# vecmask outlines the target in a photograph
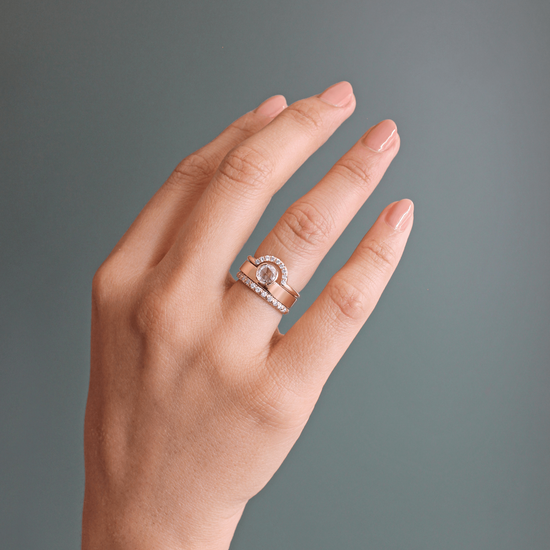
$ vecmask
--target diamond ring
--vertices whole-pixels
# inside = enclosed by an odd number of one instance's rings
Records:
[[[279,258],[271,255],[267,255],[257,258],[252,256],[248,256],[246,261],[242,264],[236,277],[268,303],[284,314],[286,314],[300,295],[291,286],[287,284],[288,272],[287,268]]]

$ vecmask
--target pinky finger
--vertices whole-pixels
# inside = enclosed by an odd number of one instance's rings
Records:
[[[348,261],[330,280],[320,295],[296,323],[276,343],[270,352],[271,373],[282,378],[281,383],[299,395],[307,394],[318,396],[328,377],[372,312],[398,264],[405,248],[412,226],[414,205],[408,198],[387,206],[357,247]]]

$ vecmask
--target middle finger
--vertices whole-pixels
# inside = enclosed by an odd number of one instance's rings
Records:
[[[384,120],[372,128],[343,156],[339,159],[321,181],[288,208],[271,231],[260,244],[254,256],[272,255],[282,260],[288,270],[288,283],[299,292],[307,283],[326,254],[376,187],[399,149],[400,140],[395,123],[391,120]],[[255,296],[253,292],[237,282],[229,291],[229,308],[237,315],[250,316],[250,307],[254,308],[254,317],[257,323],[261,317],[279,322],[280,312]]]
[[[318,149],[355,109],[355,99],[351,85],[344,81],[332,86],[319,95],[298,101],[290,105],[268,125],[233,149],[225,156],[213,178],[179,232],[175,243],[162,262],[166,270],[174,281],[195,281],[208,264],[209,287],[221,289],[227,283],[227,274],[237,254],[249,237],[273,195],[303,163],[306,159]]]

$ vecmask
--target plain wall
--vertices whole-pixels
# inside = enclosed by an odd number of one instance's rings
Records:
[[[338,80],[350,81],[357,97],[357,110],[273,199],[231,272],[253,251],[289,204],[306,192],[369,127],[385,117],[397,121],[402,147],[386,176],[325,259],[280,328],[284,333],[312,302],[387,204],[405,197],[415,202],[415,223],[403,259],[374,312],[330,378],[303,435],[266,489],[249,503],[234,538],[234,549],[543,550],[550,548],[550,367],[549,355],[550,183],[550,3],[546,0],[304,0],[214,2],[21,0],[4,2],[0,19],[0,240],[0,548],[5,549],[78,549],[84,481],[82,435],[89,366],[90,286],[95,270],[179,160],[215,137],[229,123],[273,94],[283,93],[289,102],[318,93]]]

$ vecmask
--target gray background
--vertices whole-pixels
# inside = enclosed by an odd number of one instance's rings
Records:
[[[11,0],[3,4],[0,21],[1,95],[1,194],[0,547],[8,549],[67,549],[79,547],[83,482],[82,428],[89,369],[90,285],[94,271],[178,161],[217,135],[226,125],[273,94],[283,93],[289,102],[318,93],[339,80],[351,81],[357,97],[356,112],[275,197],[243,252],[253,250],[288,205],[311,187],[369,126],[386,117],[396,120],[403,146],[385,178],[323,262],[291,314],[280,325],[284,333],[347,258],[385,205],[406,196],[415,202],[415,223],[404,257],[374,313],[332,375],[300,440],[266,489],[249,503],[232,544],[234,549],[519,550],[548,550],[550,544],[549,208],[550,204],[550,4],[545,0],[308,0],[213,2],[147,2]]]

